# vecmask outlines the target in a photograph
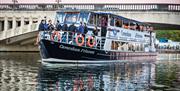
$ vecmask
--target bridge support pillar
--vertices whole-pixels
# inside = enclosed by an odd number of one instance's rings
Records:
[[[20,35],[22,33],[24,26],[24,16],[21,16],[21,22],[20,31],[19,29]]]
[[[31,15],[29,18],[29,20],[28,31],[31,31],[32,27],[33,20]]]
[[[16,18],[17,17],[13,16],[12,27],[12,31],[15,31],[17,25],[16,24]],[[11,32],[11,35],[14,35],[14,32]]]
[[[4,31],[7,31],[8,29],[8,17],[6,15],[4,18]]]
[[[3,33],[1,37],[4,38],[6,37],[6,32],[8,29],[8,17],[6,15],[4,18],[4,31],[1,33]]]
[[[41,22],[41,18],[42,19],[40,15],[38,18],[38,24],[42,23]]]
[[[4,27],[2,22],[0,20],[0,32],[4,30],[3,27]]]

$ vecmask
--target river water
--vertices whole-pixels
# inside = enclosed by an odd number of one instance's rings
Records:
[[[180,91],[180,54],[159,54],[157,60],[154,62],[150,62],[145,60],[144,62],[128,62],[124,61],[119,63],[115,63],[96,65],[81,65],[77,64],[71,65],[55,65],[57,64],[46,66],[42,65],[40,61],[40,57],[39,53],[0,53],[0,91],[149,91],[153,90],[164,91],[162,90],[171,91]]]

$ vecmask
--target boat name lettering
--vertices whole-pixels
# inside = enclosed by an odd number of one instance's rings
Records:
[[[135,37],[138,38],[143,38],[143,36],[137,33],[136,33]]]
[[[74,51],[79,52],[81,50],[73,47],[69,47],[62,45],[59,46],[59,47],[64,49]]]
[[[126,36],[131,37],[131,33],[125,32],[122,30],[121,29],[121,34],[122,36]]]
[[[85,49],[81,49],[81,52],[90,54],[94,54],[94,51],[92,51]]]
[[[91,54],[94,54],[95,52],[96,51],[92,51],[85,49],[80,49],[73,47],[69,47],[62,45],[60,45],[59,48],[62,48],[68,50],[79,52]]]

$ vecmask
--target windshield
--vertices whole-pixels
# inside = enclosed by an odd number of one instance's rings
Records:
[[[79,16],[79,18],[77,22],[78,23],[83,22],[87,23],[88,19],[87,21],[89,13],[83,12],[81,12]]]
[[[63,12],[58,12],[56,16],[56,20],[57,20],[61,23],[65,22],[64,21],[65,13]]]
[[[65,23],[69,24],[67,23],[78,23],[82,22],[87,23],[88,19],[88,17],[89,13],[85,12],[79,12],[81,13],[77,12],[68,12],[67,14],[66,12]]]
[[[76,23],[78,18],[79,13],[68,13],[66,14],[65,23]]]

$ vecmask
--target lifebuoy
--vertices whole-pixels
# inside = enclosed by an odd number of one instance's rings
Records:
[[[54,31],[51,35],[51,40],[53,41],[57,41],[57,42],[61,40],[61,37],[59,31]]]
[[[84,43],[84,38],[81,34],[81,37],[79,34],[76,38],[76,43],[78,46],[82,46]],[[81,38],[81,42],[79,42],[79,38]]]
[[[95,42],[94,37],[90,36],[88,38],[87,45],[92,48],[95,44]],[[91,44],[91,39],[93,42]]]

